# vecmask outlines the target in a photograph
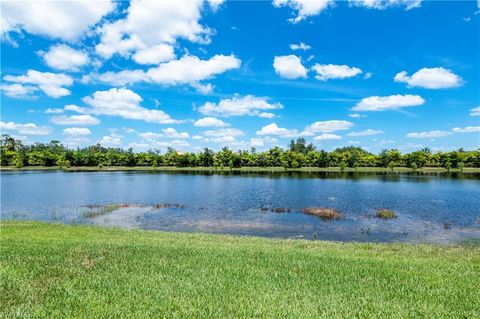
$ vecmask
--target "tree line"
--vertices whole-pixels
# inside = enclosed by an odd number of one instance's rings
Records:
[[[291,141],[286,150],[276,146],[260,153],[255,149],[235,151],[225,147],[216,152],[208,148],[198,153],[190,152],[180,152],[170,147],[164,152],[157,150],[152,150],[145,152],[135,152],[131,149],[126,150],[119,148],[104,147],[98,144],[82,148],[70,149],[56,140],[46,143],[36,143],[29,145],[24,145],[20,140],[8,135],[2,135],[0,143],[0,165],[17,167],[32,166],[57,166],[66,168],[74,166],[150,166],[154,167],[163,166],[190,167],[228,167],[232,168],[241,167],[283,167],[288,168],[311,167],[338,167],[342,168],[351,167],[408,167],[413,169],[423,167],[443,167],[447,169],[453,168],[480,167],[480,149],[469,151],[459,149],[455,151],[434,153],[428,148],[423,149],[403,154],[397,149],[382,150],[379,154],[375,154],[354,146],[338,148],[330,152],[316,149],[314,145],[307,143],[305,139],[301,138]]]

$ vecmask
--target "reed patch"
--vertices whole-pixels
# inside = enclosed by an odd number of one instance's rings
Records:
[[[314,207],[307,207],[302,210],[303,213],[308,215],[312,215],[318,217],[323,220],[336,220],[341,219],[342,215],[339,210],[330,208]]]
[[[381,209],[377,209],[376,212],[375,216],[380,219],[388,220],[389,219],[396,219],[397,217],[396,213],[392,210],[384,208],[379,208]]]

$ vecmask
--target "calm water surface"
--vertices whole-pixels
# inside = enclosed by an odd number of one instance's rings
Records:
[[[418,175],[374,175],[308,174],[288,176],[276,175],[226,175],[153,173],[143,172],[48,172],[32,171],[28,172],[1,172],[1,219],[25,219],[73,223],[83,223],[134,228],[174,231],[193,231],[274,237],[298,237],[345,241],[396,241],[453,243],[472,238],[480,240],[480,181],[479,177],[458,178]],[[316,217],[302,214],[301,209],[312,206],[335,208],[341,211],[344,217],[336,221],[323,221]],[[398,219],[385,221],[374,218],[376,208],[388,208],[396,211]],[[100,206],[110,204],[135,204],[97,216],[92,216],[87,213],[102,210]],[[261,210],[262,207],[280,207],[293,209],[291,213],[277,213]],[[157,204],[179,204],[185,207],[158,208]]]

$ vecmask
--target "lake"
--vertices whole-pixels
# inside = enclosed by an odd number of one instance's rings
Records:
[[[478,175],[452,176],[405,174],[352,174],[326,173],[304,174],[236,174],[121,172],[5,171],[0,173],[1,183],[1,219],[22,219],[69,223],[79,223],[154,230],[220,233],[289,238],[301,238],[342,241],[458,243],[467,239],[480,239],[480,179]],[[327,221],[301,212],[305,207],[325,207],[338,209],[342,214],[342,219]],[[390,220],[381,220],[374,216],[377,208],[387,208],[395,211],[398,218]],[[273,212],[270,208],[283,208],[291,212]]]

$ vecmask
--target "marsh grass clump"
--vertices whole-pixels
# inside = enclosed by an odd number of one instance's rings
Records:
[[[153,207],[155,209],[173,208],[177,208],[182,209],[186,208],[186,205],[181,204],[177,203],[156,203],[158,204],[154,204]]]
[[[264,212],[268,212],[268,211],[276,213],[288,213],[292,212],[292,210],[291,208],[279,207],[272,207],[274,208],[266,207],[262,207],[261,206],[260,211]]]
[[[275,213],[287,213],[291,212],[291,209],[290,208],[276,207],[277,208],[272,208],[269,210]]]
[[[322,219],[323,220],[336,220],[341,218],[341,212],[336,209],[329,208],[313,207],[309,207],[302,210],[304,214],[316,216]]]
[[[116,204],[100,205],[96,204],[88,205],[85,206],[90,209],[82,215],[86,218],[93,218],[111,213],[112,212],[121,208],[150,208],[157,209],[174,208],[183,209],[187,207],[183,204],[173,203],[159,203],[151,205],[135,204],[123,203],[121,204]]]
[[[100,206],[96,206],[97,209],[87,211],[82,215],[86,218],[93,218],[104,215],[108,214],[118,209],[126,207],[127,207],[131,206],[127,204],[110,204],[108,205]],[[94,205],[90,205],[90,208],[94,208]]]
[[[377,209],[376,213],[376,217],[382,219],[393,219],[397,218],[397,217],[396,213],[392,210],[384,208],[380,208],[382,209]]]

